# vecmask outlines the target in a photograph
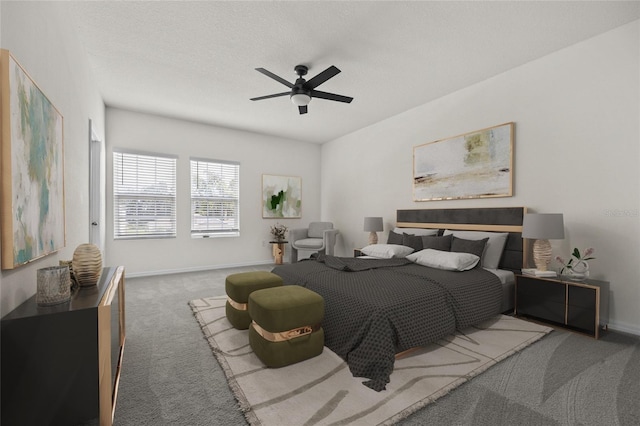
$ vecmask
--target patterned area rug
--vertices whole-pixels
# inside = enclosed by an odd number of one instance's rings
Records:
[[[225,296],[193,300],[189,303],[214,354],[224,370],[231,387],[247,420],[253,425],[278,426],[286,424],[309,425],[383,425],[392,424],[430,403],[504,359],[538,340],[551,331],[551,328],[506,316],[499,316],[494,319],[408,353],[396,360],[394,371],[385,391],[375,392],[362,384],[363,379],[353,377],[344,361],[326,347],[321,355],[303,362],[277,369],[267,369],[253,353],[248,343],[248,331],[235,330],[225,318]]]

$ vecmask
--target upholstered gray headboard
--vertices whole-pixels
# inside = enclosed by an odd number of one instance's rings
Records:
[[[522,225],[526,207],[497,207],[495,208],[472,208],[397,210],[397,227],[406,227],[436,229],[467,230],[483,231],[508,232],[509,234],[500,263],[499,268],[509,270],[519,273],[525,263],[528,256],[527,244],[523,244],[522,233]]]

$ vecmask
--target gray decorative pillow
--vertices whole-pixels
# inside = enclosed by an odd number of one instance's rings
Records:
[[[423,249],[431,249],[445,251],[451,251],[452,235],[448,235],[444,236],[422,236],[422,241]]]
[[[403,243],[403,235],[401,234],[396,233],[392,231],[389,231],[388,239],[387,240],[387,244],[391,244],[402,245]]]
[[[458,238],[470,240],[477,240],[485,238],[490,238],[486,244],[481,261],[482,267],[492,269],[497,269],[499,265],[509,233],[490,232],[482,231],[458,231],[446,230],[445,235],[451,234]]]
[[[451,243],[451,252],[460,252],[473,254],[481,258],[486,244],[488,240],[488,238],[477,240],[469,240],[458,238],[454,236]],[[479,261],[476,267],[480,267],[481,263]]]
[[[411,235],[404,233],[403,232],[403,236],[402,245],[413,248],[416,252],[421,250],[423,249],[422,238],[423,237],[415,235]]]

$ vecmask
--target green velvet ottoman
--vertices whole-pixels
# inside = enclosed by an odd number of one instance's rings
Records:
[[[299,362],[321,354],[324,346],[324,332],[321,326],[324,314],[324,300],[319,294],[295,284],[254,291],[249,297],[249,313],[253,321],[249,330],[249,343],[254,352],[263,363],[268,367],[276,368]]]
[[[227,276],[225,282],[225,287],[228,298],[225,308],[227,318],[234,328],[239,329],[247,329],[252,321],[248,311],[248,303],[249,295],[254,291],[283,285],[283,279],[277,275],[267,271],[255,271],[235,274]]]

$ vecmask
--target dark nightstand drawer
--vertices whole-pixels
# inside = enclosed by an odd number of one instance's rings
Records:
[[[535,301],[535,303],[539,303],[542,301],[564,304],[565,302],[565,286],[559,282],[540,279],[527,277],[521,277],[519,276],[517,280],[517,294],[524,296],[528,300]]]
[[[559,303],[547,301],[538,301],[537,303],[527,304],[528,303],[518,305],[518,315],[529,316],[557,323],[564,324],[565,320],[565,307],[564,303]]]
[[[595,280],[586,280],[582,282],[571,281],[566,277],[544,278],[516,275],[516,316],[526,316],[563,325],[571,329],[589,334],[595,338],[599,338],[599,327],[606,327],[608,319],[608,282]]]
[[[582,307],[590,309],[595,310],[597,297],[596,292],[596,288],[587,287],[583,287],[575,285],[570,285],[568,288],[568,304],[577,307]]]
[[[596,313],[595,309],[586,309],[581,307],[577,307],[569,305],[567,311],[567,326],[594,335],[596,330]]]

